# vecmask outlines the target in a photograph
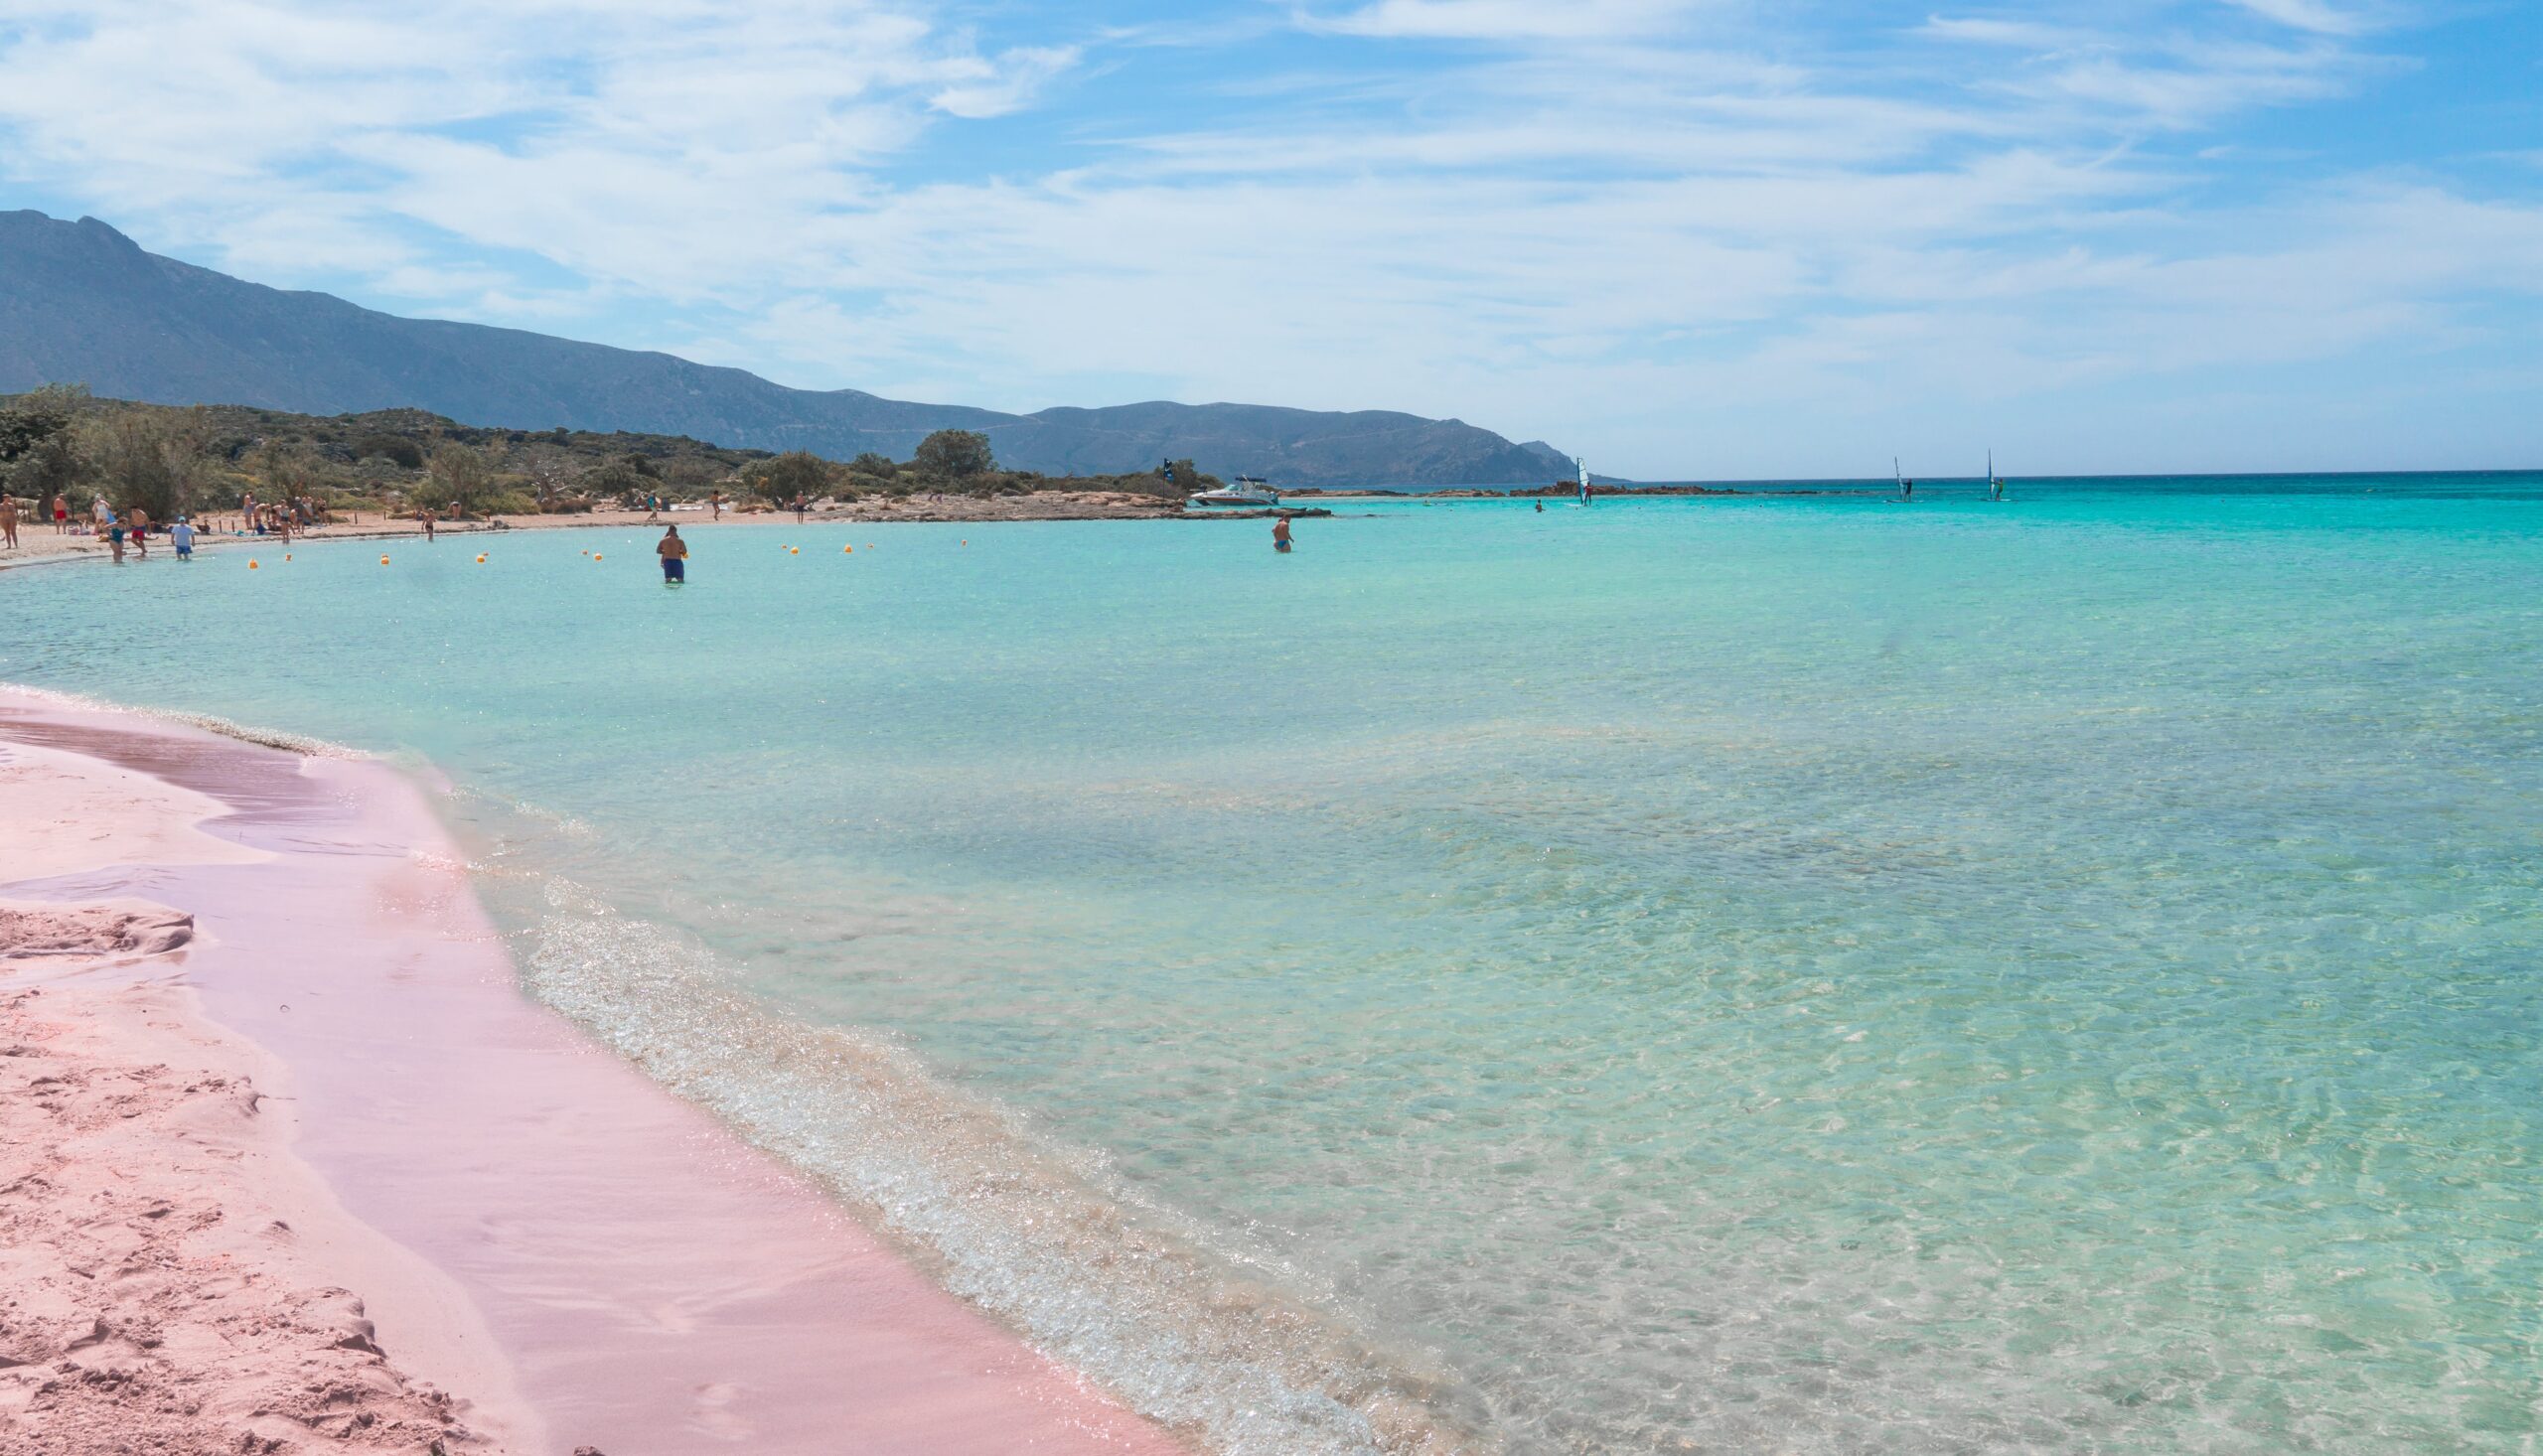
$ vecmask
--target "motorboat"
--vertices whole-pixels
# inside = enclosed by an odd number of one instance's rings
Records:
[[[1233,481],[1214,490],[1198,493],[1189,498],[1188,505],[1196,507],[1275,508],[1280,504],[1278,494],[1269,483],[1261,478],[1238,476]]]

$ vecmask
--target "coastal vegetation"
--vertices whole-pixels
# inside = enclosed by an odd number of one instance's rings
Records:
[[[242,406],[170,406],[95,397],[74,384],[0,397],[0,489],[36,504],[59,495],[83,505],[95,495],[163,519],[191,510],[232,507],[246,494],[262,500],[308,500],[321,510],[409,514],[428,509],[446,517],[580,512],[607,506],[697,501],[719,494],[735,510],[769,509],[798,500],[851,502],[867,496],[1017,496],[1056,491],[1110,491],[1177,498],[1216,483],[1185,460],[1127,476],[1055,476],[1000,468],[985,434],[944,429],[922,439],[907,462],[870,450],[842,462],[805,451],[733,449],[677,435],[476,427],[414,408],[320,416]]]

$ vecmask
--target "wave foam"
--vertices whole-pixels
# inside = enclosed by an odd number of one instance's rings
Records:
[[[666,928],[621,916],[568,881],[547,880],[545,911],[521,939],[524,983],[673,1092],[721,1116],[756,1144],[814,1176],[893,1238],[945,1285],[1179,1433],[1232,1456],[1435,1456],[1496,1450],[1454,1380],[1373,1346],[1165,1213],[1104,1188],[1093,1160],[1040,1146],[1011,1119],[939,1082],[907,1052],[853,1032],[786,1019],[732,986],[708,952]]]

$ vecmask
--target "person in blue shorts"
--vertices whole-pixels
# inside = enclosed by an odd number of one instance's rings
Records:
[[[675,524],[668,527],[657,548],[667,585],[676,585],[684,582],[684,561],[688,551],[685,542],[679,537]]]
[[[168,534],[178,560],[191,560],[195,538],[195,530],[187,516],[180,515],[170,528]]]

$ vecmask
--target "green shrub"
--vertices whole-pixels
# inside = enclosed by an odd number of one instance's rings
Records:
[[[421,469],[425,462],[424,452],[416,442],[401,436],[374,433],[355,441],[350,447],[358,460],[376,458],[387,460],[406,470]]]

